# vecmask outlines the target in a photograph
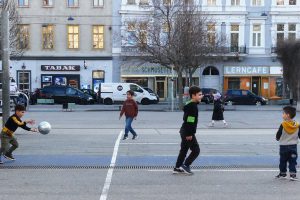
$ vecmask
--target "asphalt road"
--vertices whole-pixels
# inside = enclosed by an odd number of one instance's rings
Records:
[[[118,112],[100,111],[87,112],[77,111],[71,112],[51,111],[45,112],[30,110],[24,118],[34,118],[37,122],[44,121],[49,121],[53,128],[50,134],[46,135],[31,133],[21,130],[16,133],[20,146],[15,152],[16,161],[6,161],[0,168],[0,200],[9,199],[29,200],[36,199],[78,200],[95,199],[109,200],[172,199],[206,200],[225,199],[247,199],[263,200],[270,199],[300,199],[299,182],[294,182],[287,180],[277,180],[273,177],[278,174],[278,145],[274,138],[281,119],[281,111],[225,111],[225,117],[229,124],[228,128],[223,128],[221,124],[214,128],[209,128],[208,124],[211,116],[211,111],[200,111],[199,116],[199,127],[197,135],[201,150],[200,156],[193,165],[194,175],[190,176],[175,175],[171,173],[178,153],[180,140],[178,133],[182,120],[182,112],[140,112],[138,119],[133,124],[140,137],[135,141],[130,140],[119,141],[125,121],[118,121]]]

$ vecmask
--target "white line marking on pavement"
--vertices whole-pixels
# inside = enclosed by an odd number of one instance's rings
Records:
[[[194,169],[196,170],[191,170],[194,172],[278,172],[278,169]],[[146,171],[153,172],[172,172],[172,170],[148,170]]]
[[[251,143],[220,143],[212,142],[214,143],[204,142],[199,142],[199,144],[206,145],[247,145],[251,146],[251,145],[255,146],[260,145],[267,146],[265,145],[270,146],[275,146],[279,144],[275,143],[261,143],[257,142]],[[154,142],[150,143],[150,142],[148,143],[146,142],[142,143],[144,142],[139,143],[135,142],[131,143],[133,142],[127,142],[129,143],[124,142],[126,143],[122,143],[121,145],[177,145],[181,144],[179,142],[177,143],[152,143]]]
[[[123,133],[123,131],[121,131],[115,143],[114,149],[111,161],[109,170],[108,170],[106,178],[102,191],[100,198],[100,200],[106,200],[107,198],[108,192],[111,184],[112,178],[113,173],[116,161],[118,151],[120,143],[121,138]]]

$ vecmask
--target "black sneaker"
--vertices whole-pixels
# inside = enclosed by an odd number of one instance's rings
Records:
[[[179,168],[184,171],[184,173],[189,175],[193,175],[193,173],[190,168],[189,166],[183,165]]]
[[[290,174],[290,180],[293,181],[298,181],[298,179],[296,175],[297,174]]]
[[[282,179],[286,179],[287,177],[286,173],[280,173],[276,176],[275,177],[275,178]]]
[[[13,154],[9,154],[7,153],[3,155],[5,156],[4,157],[9,160],[15,160],[15,158],[11,155]]]
[[[173,170],[173,174],[181,174],[185,172],[180,168],[176,168],[176,166]]]
[[[124,136],[122,140],[127,140],[128,138],[128,136]]]
[[[138,137],[138,135],[134,135],[132,139],[132,140],[136,140]]]

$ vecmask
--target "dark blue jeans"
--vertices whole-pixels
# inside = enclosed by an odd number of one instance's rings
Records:
[[[287,171],[287,161],[289,164],[289,172],[292,173],[296,173],[297,157],[298,157],[297,150],[297,145],[280,145],[280,161],[279,168],[281,173],[286,173]]]
[[[133,129],[131,125],[133,120],[133,118],[131,117],[126,117],[125,124],[125,133],[124,137],[128,137],[128,132],[130,131],[133,135],[133,136],[137,135],[135,131]]]

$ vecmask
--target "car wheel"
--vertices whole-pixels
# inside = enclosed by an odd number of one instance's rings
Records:
[[[104,99],[104,104],[107,105],[112,105],[113,103],[112,99],[108,98]]]
[[[144,105],[148,105],[150,103],[149,99],[145,98],[143,100],[142,98],[141,104]]]
[[[262,105],[262,102],[260,101],[256,101],[256,105],[258,106]]]

